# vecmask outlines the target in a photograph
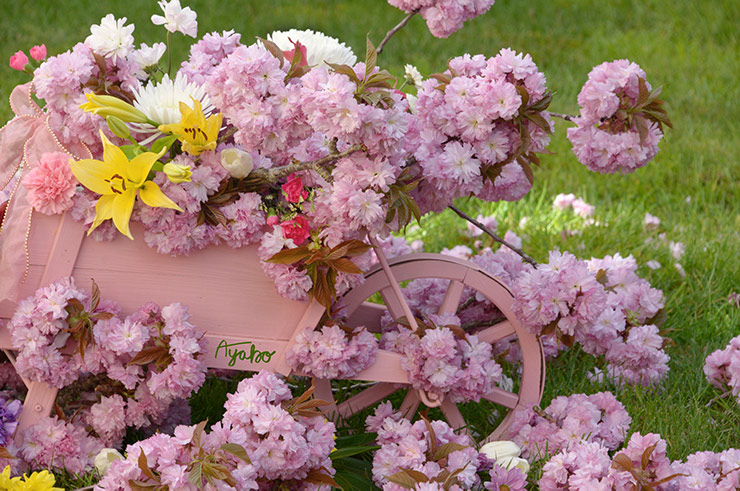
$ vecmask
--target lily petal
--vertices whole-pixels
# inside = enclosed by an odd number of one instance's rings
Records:
[[[146,181],[141,187],[139,193],[140,199],[147,205],[151,207],[161,207],[174,209],[182,212],[183,210],[175,203],[163,193],[158,185],[151,181]]]
[[[134,183],[138,187],[145,181],[154,163],[165,153],[166,149],[163,148],[159,153],[147,152],[138,155],[132,159],[128,165],[127,174],[130,181]]]
[[[70,166],[73,174],[82,185],[96,193],[104,195],[114,194],[110,186],[110,179],[114,171],[112,166],[101,161],[90,159],[82,160],[70,162]]]
[[[133,240],[129,227],[129,222],[134,205],[136,194],[136,190],[133,188],[129,188],[121,194],[115,196],[112,208],[112,216],[114,224],[121,233]]]
[[[103,222],[108,219],[112,218],[113,210],[113,204],[117,195],[112,194],[101,196],[96,205],[96,215],[92,224],[87,233],[88,235]]]
[[[116,173],[126,169],[128,161],[123,151],[118,147],[110,142],[103,132],[101,129],[100,134],[104,149],[104,154],[103,158],[105,163],[115,170]]]

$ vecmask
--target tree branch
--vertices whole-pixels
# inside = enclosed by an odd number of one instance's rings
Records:
[[[520,249],[511,244],[494,233],[487,227],[478,221],[474,219],[452,204],[447,207],[453,211],[462,218],[473,224],[488,235],[495,241],[505,246],[522,257],[524,261],[532,265],[536,268],[538,264],[535,260],[526,254]]]
[[[398,23],[395,27],[388,31],[384,38],[381,42],[376,49],[378,55],[382,53],[384,47],[391,37],[406,25],[409,21],[419,10],[414,10],[407,15],[402,21]]]
[[[551,112],[546,112],[551,116],[566,120],[567,121],[573,122],[573,119],[577,117],[577,116],[570,115],[566,114]]]
[[[289,165],[268,169],[256,169],[250,173],[249,178],[256,178],[269,183],[275,183],[279,180],[293,173],[308,170],[313,170],[320,174],[325,179],[330,180],[330,176],[326,172],[325,165],[348,156],[358,151],[365,151],[366,147],[362,144],[356,144],[339,153],[332,153],[322,158],[313,161],[303,162],[295,161]]]

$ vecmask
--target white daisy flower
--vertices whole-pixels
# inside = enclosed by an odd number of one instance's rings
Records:
[[[168,1],[165,0],[157,2],[165,15],[152,15],[151,20],[155,25],[163,25],[168,31],[173,33],[178,31],[193,38],[197,37],[197,31],[198,27],[197,20],[197,13],[188,7],[182,8],[179,0],[174,0]]]
[[[107,14],[101,21],[99,25],[92,25],[90,29],[91,35],[86,38],[85,44],[91,48],[94,53],[107,58],[111,57],[115,63],[118,57],[126,57],[133,47],[134,39],[132,34],[135,28],[135,25],[124,25],[127,18],[116,19],[112,14]]]
[[[193,107],[192,98],[200,101],[203,107],[204,114],[208,115],[213,109],[210,100],[203,87],[188,81],[184,75],[178,73],[173,82],[166,73],[161,82],[157,84],[151,83],[145,86],[140,86],[135,92],[134,106],[141,111],[150,119],[160,124],[174,124],[180,122],[181,114],[179,106],[180,102],[185,102],[188,106]]]
[[[146,43],[142,43],[139,49],[132,52],[130,58],[132,60],[139,66],[139,70],[136,73],[137,78],[141,80],[148,78],[148,74],[145,72],[146,68],[158,65],[159,61],[165,52],[166,51],[166,47],[165,43],[154,43],[150,48]]]
[[[277,31],[273,32],[267,36],[268,40],[273,42],[283,51],[292,51],[294,48],[293,42],[299,42],[306,47],[307,62],[310,67],[325,66],[325,63],[354,65],[358,60],[352,50],[343,43],[336,39],[319,32],[315,32],[311,30],[302,30],[292,29],[288,31]]]
[[[420,87],[423,81],[422,76],[419,71],[415,66],[408,64],[404,65],[405,73],[405,77],[409,84],[413,85],[416,87]]]

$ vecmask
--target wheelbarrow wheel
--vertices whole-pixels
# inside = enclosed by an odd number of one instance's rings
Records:
[[[487,312],[498,313],[490,321],[474,322],[462,326],[469,332],[476,334],[479,340],[497,345],[497,352],[505,351],[500,358],[509,358],[509,362],[502,362],[504,373],[511,381],[510,387],[504,388],[498,386],[478,402],[455,404],[447,398],[435,399],[435,395],[416,390],[410,386],[404,372],[399,383],[399,376],[385,376],[400,369],[400,355],[379,349],[376,365],[360,373],[355,379],[368,382],[315,379],[317,396],[332,403],[331,412],[339,420],[347,419],[359,414],[367,415],[375,405],[385,400],[392,400],[405,416],[411,419],[423,406],[436,407],[451,426],[466,432],[481,442],[499,439],[510,423],[515,411],[541,399],[544,382],[544,357],[541,344],[535,335],[523,328],[511,310],[513,297],[507,288],[498,280],[470,262],[439,254],[415,254],[392,259],[389,263],[396,280],[401,284],[414,280],[435,280],[437,301],[431,298],[424,299],[428,308],[431,303],[438,314],[455,313],[464,317],[466,308],[487,308]],[[397,320],[405,315],[385,273],[379,266],[367,274],[364,283],[345,294],[343,298],[350,326],[364,326],[372,332],[382,332],[381,318],[387,311]]]

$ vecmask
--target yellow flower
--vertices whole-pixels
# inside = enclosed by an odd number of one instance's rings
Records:
[[[55,481],[55,476],[47,470],[39,472],[35,472],[28,476],[24,474],[23,478],[19,477],[11,478],[10,475],[11,470],[10,466],[6,466],[2,473],[0,473],[0,490],[21,491],[63,491],[63,488],[54,487]]]
[[[130,162],[121,149],[111,143],[101,131],[100,133],[104,148],[103,161],[88,159],[72,162],[71,167],[73,173],[80,183],[92,191],[102,195],[96,204],[96,215],[88,234],[104,221],[111,218],[117,229],[128,238],[133,239],[129,229],[129,221],[137,194],[147,206],[168,208],[183,211],[163,193],[157,184],[146,179],[153,165],[164,154],[165,148],[158,153],[148,152],[137,155]]]
[[[54,487],[55,481],[55,476],[47,470],[32,473],[29,477],[24,474],[23,480],[15,483],[11,489],[21,491],[63,491],[64,488]]]
[[[180,101],[181,123],[164,125],[159,126],[159,131],[170,133],[177,135],[179,140],[183,143],[182,147],[184,151],[192,155],[197,156],[204,151],[216,149],[217,143],[217,139],[221,126],[223,117],[222,114],[211,115],[207,120],[204,114],[201,102],[191,97],[195,106],[191,108],[186,104]]]
[[[105,118],[112,116],[119,118],[122,122],[133,122],[144,123],[149,121],[145,114],[130,104],[113,96],[98,95],[91,92],[86,94],[88,102],[81,105],[80,108],[87,112],[91,112],[94,114],[99,115]]]

